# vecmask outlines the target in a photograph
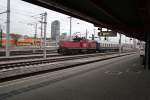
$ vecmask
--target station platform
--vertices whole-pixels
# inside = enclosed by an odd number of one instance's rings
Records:
[[[72,68],[70,68],[62,70],[44,74],[39,75],[21,79],[11,81],[2,83],[0,83],[0,100],[150,100],[150,94],[149,96],[150,90],[150,75],[149,71],[144,70],[144,68],[141,64],[140,58],[139,54],[131,54],[133,55],[129,55],[111,59],[97,62]]]

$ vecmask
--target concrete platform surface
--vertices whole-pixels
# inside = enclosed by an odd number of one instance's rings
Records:
[[[150,100],[150,72],[143,69],[143,66],[140,65],[140,59],[138,54],[132,54],[134,55],[130,55],[103,61],[98,62],[73,68],[71,68],[59,71],[53,72],[22,79],[15,80],[10,82],[0,83],[0,100]]]

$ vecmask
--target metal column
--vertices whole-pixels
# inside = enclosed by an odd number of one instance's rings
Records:
[[[43,19],[43,14],[39,14],[41,15],[41,22],[40,20],[41,24],[41,31],[40,38],[41,36],[40,41],[41,43],[40,44],[41,50],[43,47],[43,21],[44,17]]]
[[[146,70],[150,69],[150,34],[147,33],[146,42],[145,55],[145,66],[144,66]]]
[[[37,33],[37,23],[35,23],[35,29],[34,42],[35,47],[37,44],[36,45]]]
[[[47,20],[47,13],[45,11],[44,15],[45,19],[44,17],[44,49],[43,47],[44,51],[43,49],[44,53],[44,59],[46,59],[46,32]]]
[[[10,31],[10,0],[7,0],[7,22],[6,35],[6,57],[9,57],[10,56],[10,52],[9,48],[10,44],[9,41],[10,41],[9,37]]]
[[[86,36],[85,37],[87,41],[88,34],[87,32],[88,32],[86,28]]]
[[[121,38],[121,34],[118,35],[120,35],[119,38],[119,55],[120,55],[122,51],[121,50],[122,47],[121,42],[122,41]]]
[[[69,40],[72,40],[72,17],[70,15],[69,19],[70,17],[70,33]]]
[[[37,37],[37,22],[35,25],[35,40]]]
[[[3,31],[0,25],[0,47],[2,47],[2,37]]]

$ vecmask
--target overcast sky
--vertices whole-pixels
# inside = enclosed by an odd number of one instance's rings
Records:
[[[40,22],[39,14],[46,12],[48,13],[47,22],[48,22],[47,27],[47,37],[50,37],[51,35],[51,22],[55,20],[59,20],[60,22],[60,33],[65,33],[69,34],[69,16],[47,9],[31,4],[28,3],[20,0],[10,0],[11,2],[11,33],[13,33],[25,35],[34,36],[34,32],[35,28],[36,27],[29,25],[32,24],[38,23],[38,37],[40,37],[40,25],[39,20]],[[92,23],[90,23],[74,18],[72,20],[72,33],[79,32],[81,32],[81,35],[84,36],[87,28],[89,38],[94,32],[94,27]],[[4,30],[5,32],[6,28],[6,14],[0,14],[0,24]],[[8,0],[0,0],[0,12],[6,11],[7,1]],[[132,42],[129,38],[125,38],[125,36],[122,36],[122,42],[126,42],[125,41],[129,43]],[[109,41],[116,42],[116,43],[118,42],[118,38],[119,36],[115,37],[117,38],[109,38]],[[97,34],[97,29],[96,32]]]

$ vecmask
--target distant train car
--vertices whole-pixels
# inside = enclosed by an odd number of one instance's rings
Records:
[[[114,43],[97,43],[97,50],[98,52],[102,52],[115,51],[119,51],[119,45]]]

